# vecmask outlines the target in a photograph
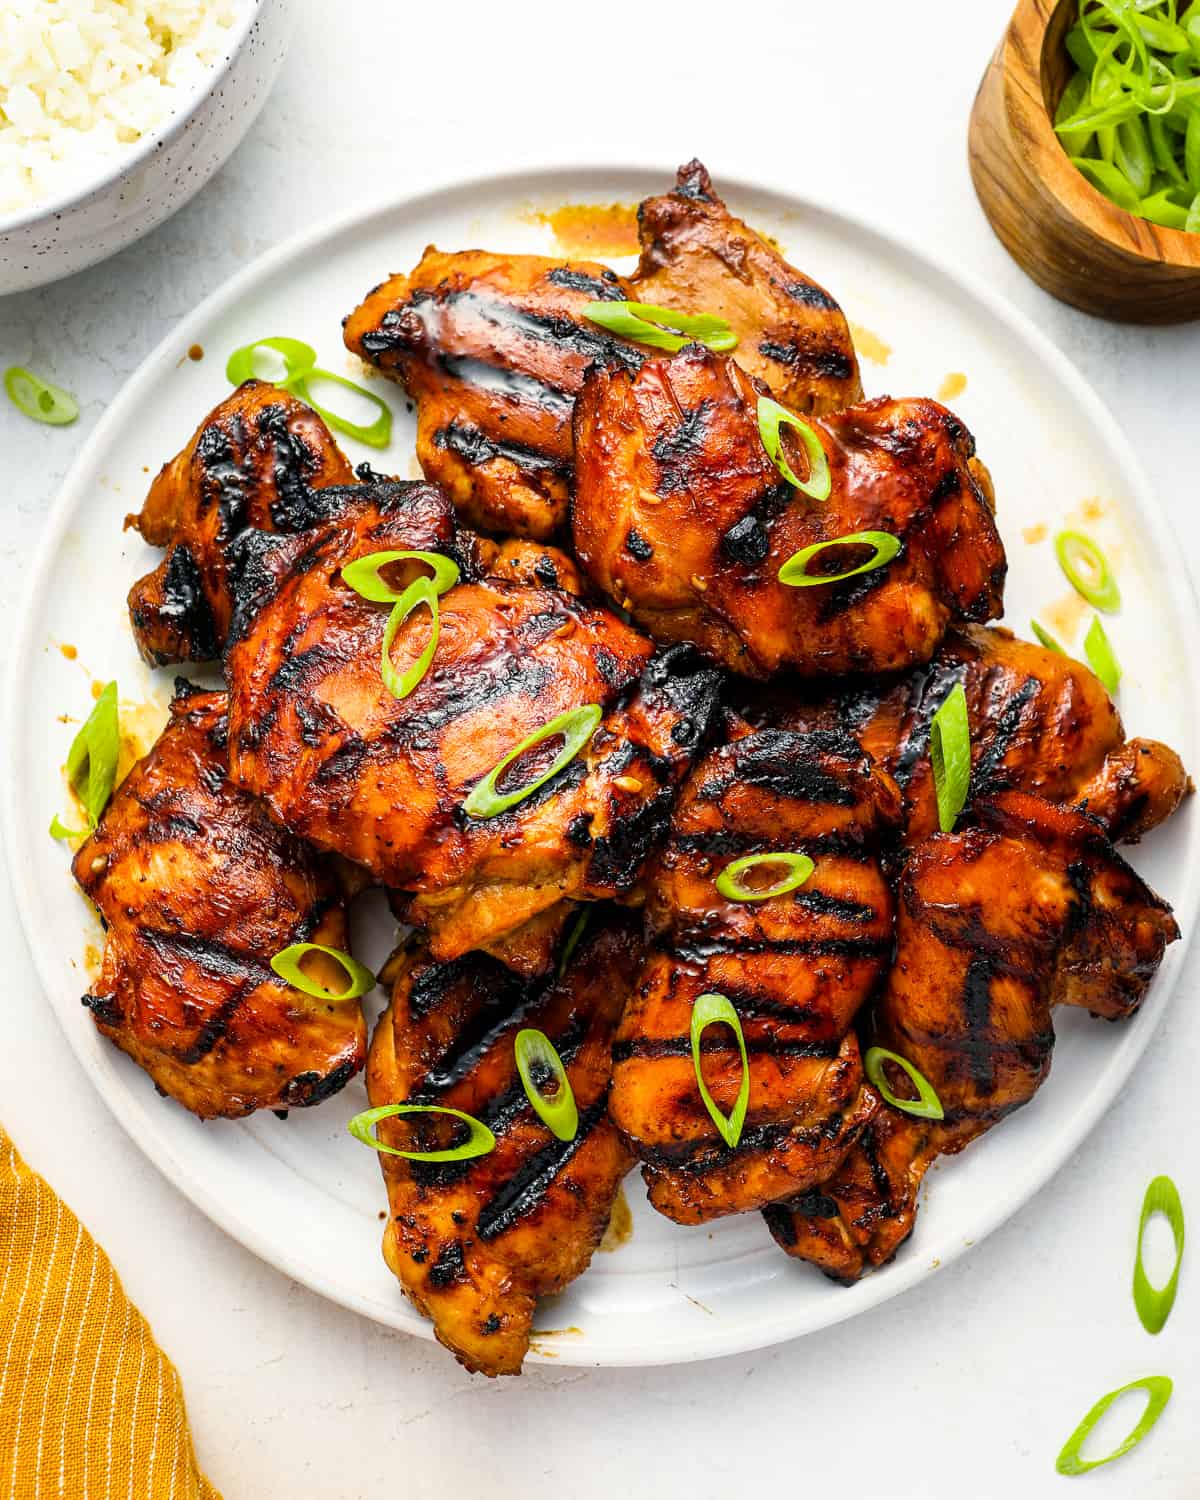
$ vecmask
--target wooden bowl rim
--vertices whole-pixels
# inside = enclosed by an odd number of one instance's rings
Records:
[[[1079,0],[1018,0],[1002,46],[1006,106],[1018,127],[1018,140],[1031,140],[1047,152],[1057,171],[1037,174],[1065,212],[1091,232],[1125,255],[1138,255],[1143,261],[1188,271],[1200,269],[1200,234],[1159,225],[1123,210],[1093,186],[1071,162],[1056,135],[1043,92],[1041,68],[1047,33],[1060,8],[1077,6]],[[1030,26],[1038,42],[1031,59],[1016,37],[1021,23]],[[1055,180],[1064,181],[1068,172],[1083,191],[1081,198],[1062,196]]]

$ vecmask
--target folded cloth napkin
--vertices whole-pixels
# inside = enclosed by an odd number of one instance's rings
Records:
[[[49,1186],[24,1164],[6,1133],[0,1128],[0,1495],[10,1500],[154,1500],[221,1500],[197,1467],[178,1372],[156,1344],[145,1320],[127,1297],[107,1256]]]

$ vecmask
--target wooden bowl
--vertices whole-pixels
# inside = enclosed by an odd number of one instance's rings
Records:
[[[971,115],[968,158],[977,195],[996,234],[1024,270],[1052,295],[1094,314],[1119,321],[1163,324],[1200,317],[1200,235],[1168,229],[1129,214],[1100,194],[1073,166],[1054,133],[1052,120],[1073,67],[1064,45],[1064,36],[1078,13],[1078,0],[1021,0],[983,79]]]

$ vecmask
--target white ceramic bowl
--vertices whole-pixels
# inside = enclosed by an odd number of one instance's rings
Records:
[[[60,279],[117,253],[160,224],[189,200],[223,164],[248,131],[268,93],[285,55],[291,20],[291,0],[248,0],[245,13],[233,25],[228,50],[184,105],[93,182],[16,215],[0,217],[0,295],[31,289]]]

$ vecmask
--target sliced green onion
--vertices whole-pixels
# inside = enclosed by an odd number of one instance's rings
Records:
[[[723,1139],[730,1148],[736,1147],[743,1131],[750,1093],[750,1076],[746,1046],[739,1017],[732,1003],[724,994],[706,993],[698,996],[693,1005],[691,1019],[691,1047],[698,1088],[707,1110]],[[732,1112],[726,1117],[710,1094],[702,1073],[700,1044],[703,1033],[708,1026],[720,1023],[727,1024],[734,1031],[741,1059],[742,1075],[738,1096]]]
[[[1197,194],[1190,206],[1185,224],[1185,231],[1193,233],[1200,232],[1200,193]]]
[[[1154,163],[1145,127],[1141,119],[1136,117],[1118,125],[1115,162],[1124,175],[1139,199],[1149,194],[1154,176]]]
[[[383,1154],[432,1163],[468,1160],[490,1153],[496,1147],[496,1138],[488,1126],[471,1115],[453,1108],[431,1105],[392,1104],[363,1110],[348,1122],[347,1128],[355,1138]],[[469,1126],[469,1137],[459,1146],[443,1150],[423,1151],[404,1150],[386,1145],[377,1138],[372,1127],[385,1118],[417,1114],[450,1116]]]
[[[788,483],[815,501],[827,500],[832,490],[832,479],[826,454],[814,427],[767,396],[760,396],[757,405],[757,420],[761,441],[773,464]],[[801,481],[792,471],[782,447],[781,427],[790,427],[797,433],[807,453],[810,469],[808,480]]]
[[[528,736],[502,759],[473,789],[464,802],[464,809],[470,816],[481,819],[497,816],[529,797],[566,767],[590,740],[602,717],[602,710],[598,704],[588,704],[561,714]],[[565,743],[545,771],[515,791],[503,795],[496,790],[497,782],[507,768],[530,750],[548,740],[561,735]]]
[[[393,607],[385,629],[381,652],[381,675],[385,686],[394,698],[401,700],[409,696],[426,675],[434,657],[440,635],[440,613],[434,581],[427,577],[421,577],[408,585]],[[391,658],[391,652],[396,634],[412,612],[423,605],[429,610],[431,619],[429,637],[422,652],[410,667],[402,673],[398,672]]]
[[[693,342],[699,342],[715,352],[728,352],[737,346],[737,337],[726,320],[710,314],[684,314],[659,306],[629,301],[602,301],[589,303],[582,309],[583,317],[615,334],[649,346],[674,352]]]
[[[593,909],[592,905],[583,905],[578,912],[563,944],[559,960],[557,973],[560,978],[564,975],[590,921]]]
[[[1031,620],[1031,630],[1042,646],[1058,654],[1066,656],[1070,655],[1059,642],[1035,620]]]
[[[889,1105],[914,1117],[938,1121],[944,1119],[944,1111],[938,1095],[929,1080],[908,1060],[895,1052],[875,1045],[865,1053],[864,1070],[868,1079]],[[905,1073],[918,1091],[918,1099],[899,1098],[890,1088],[883,1070],[884,1062],[892,1062]]]
[[[378,395],[349,379],[323,369],[315,368],[300,377],[294,377],[287,382],[289,391],[310,406],[321,416],[329,427],[367,445],[381,449],[387,447],[391,441],[392,415],[390,407]],[[311,381],[325,381],[353,391],[373,406],[377,413],[374,421],[366,425],[356,423],[317,402],[311,392]]]
[[[757,902],[788,894],[808,881],[815,868],[812,859],[802,853],[774,851],[740,858],[725,866],[714,882],[717,890],[726,900],[741,902]],[[765,866],[781,868],[785,873],[772,885],[764,887],[748,886],[742,877],[748,870]]]
[[[236,350],[230,355],[226,368],[226,378],[236,387],[251,379],[264,379],[274,384],[286,386],[292,381],[301,379],[315,368],[316,352],[308,343],[285,337],[273,337],[257,340]],[[274,353],[282,360],[283,367],[282,374],[275,376],[260,374],[255,365],[255,352],[266,349]]]
[[[1099,616],[1093,618],[1084,642],[1085,652],[1089,665],[1110,694],[1114,694],[1123,674]]]
[[[373,602],[388,603],[399,602],[406,590],[397,590],[385,582],[381,575],[382,568],[397,562],[411,560],[425,564],[432,569],[432,584],[437,595],[441,596],[459,581],[460,569],[454,561],[438,553],[416,550],[386,550],[372,553],[352,561],[342,568],[341,575],[344,582],[363,598]]]
[[[1175,198],[1178,188],[1169,187],[1141,200],[1138,210],[1139,216],[1168,228],[1180,230],[1186,229],[1188,218],[1188,210],[1177,202]]]
[[[1119,610],[1121,601],[1119,588],[1104,553],[1092,539],[1077,531],[1063,531],[1056,536],[1054,546],[1059,565],[1074,589],[1095,608],[1105,613],[1115,613]]]
[[[87,837],[89,829],[75,829],[68,827],[56,815],[52,818],[49,828],[49,833],[52,838],[62,841],[78,839]]]
[[[827,541],[815,543],[796,552],[779,568],[778,577],[780,582],[793,587],[817,586],[835,583],[883,567],[894,559],[901,551],[902,543],[900,538],[891,533],[876,531],[864,531],[849,534]],[[857,566],[835,574],[812,574],[807,571],[807,565],[812,559],[831,547],[865,546],[873,548],[874,556]]]
[[[338,949],[310,942],[299,942],[289,946],[274,955],[270,960],[271,969],[289,986],[315,999],[342,1001],[358,998],[371,990],[377,982],[374,974],[350,955]],[[305,974],[301,966],[304,958],[311,953],[319,953],[338,964],[347,976],[347,989],[335,994],[330,992]]]
[[[1167,1321],[1175,1301],[1185,1242],[1185,1227],[1182,1203],[1176,1186],[1170,1177],[1158,1176],[1150,1183],[1145,1194],[1139,1222],[1136,1257],[1133,1281],[1133,1297],[1140,1321],[1147,1332],[1157,1335]],[[1162,1213],[1170,1225],[1175,1245],[1175,1264],[1169,1280],[1162,1288],[1156,1288],[1150,1282],[1143,1265],[1143,1239],[1148,1221],[1156,1213]]]
[[[1174,149],[1167,136],[1165,123],[1162,115],[1152,114],[1147,117],[1147,129],[1155,164],[1159,171],[1166,173],[1176,185],[1183,186],[1186,182],[1186,178],[1176,158]]]
[[[1099,192],[1119,207],[1129,212],[1136,212],[1140,199],[1139,194],[1118,167],[1105,161],[1098,161],[1082,157],[1072,157],[1072,163]]]
[[[1185,140],[1184,155],[1184,173],[1193,190],[1200,191],[1200,109],[1193,108],[1188,118]]]
[[[971,749],[968,707],[962,682],[956,682],[932,718],[930,736],[930,752],[941,832],[951,832],[967,800],[971,770]]]
[[[68,425],[79,417],[79,407],[74,398],[62,388],[44,381],[23,367],[13,366],[7,369],[4,376],[4,388],[11,402],[25,415],[36,421],[48,425]]]
[[[1089,91],[1089,79],[1087,74],[1081,71],[1072,76],[1063,93],[1055,119],[1056,127],[1061,125],[1079,112]],[[1083,155],[1094,132],[1063,129],[1060,136],[1064,150],[1072,157]]]
[[[1173,1383],[1167,1376],[1150,1376],[1132,1382],[1105,1395],[1092,1407],[1069,1438],[1058,1456],[1055,1467],[1059,1474],[1070,1476],[1080,1475],[1120,1458],[1139,1444],[1158,1421],[1172,1395]],[[1091,1432],[1114,1402],[1127,1392],[1136,1389],[1146,1389],[1149,1398],[1141,1419],[1123,1441],[1107,1457],[1089,1461],[1083,1460],[1080,1455],[1083,1446]]]
[[[89,831],[95,828],[113,793],[120,750],[120,738],[117,696],[117,685],[114,680],[104,687],[91,712],[75,736],[68,751],[66,769],[68,783],[84,807]],[[50,826],[51,836],[61,839],[80,836],[77,832],[66,827],[56,816]]]
[[[578,1131],[579,1115],[572,1088],[560,1056],[545,1033],[535,1028],[524,1028],[517,1033],[514,1044],[515,1059],[523,1087],[535,1111],[557,1138],[566,1141],[574,1139]],[[548,1084],[553,1086],[548,1098],[545,1090]]]

